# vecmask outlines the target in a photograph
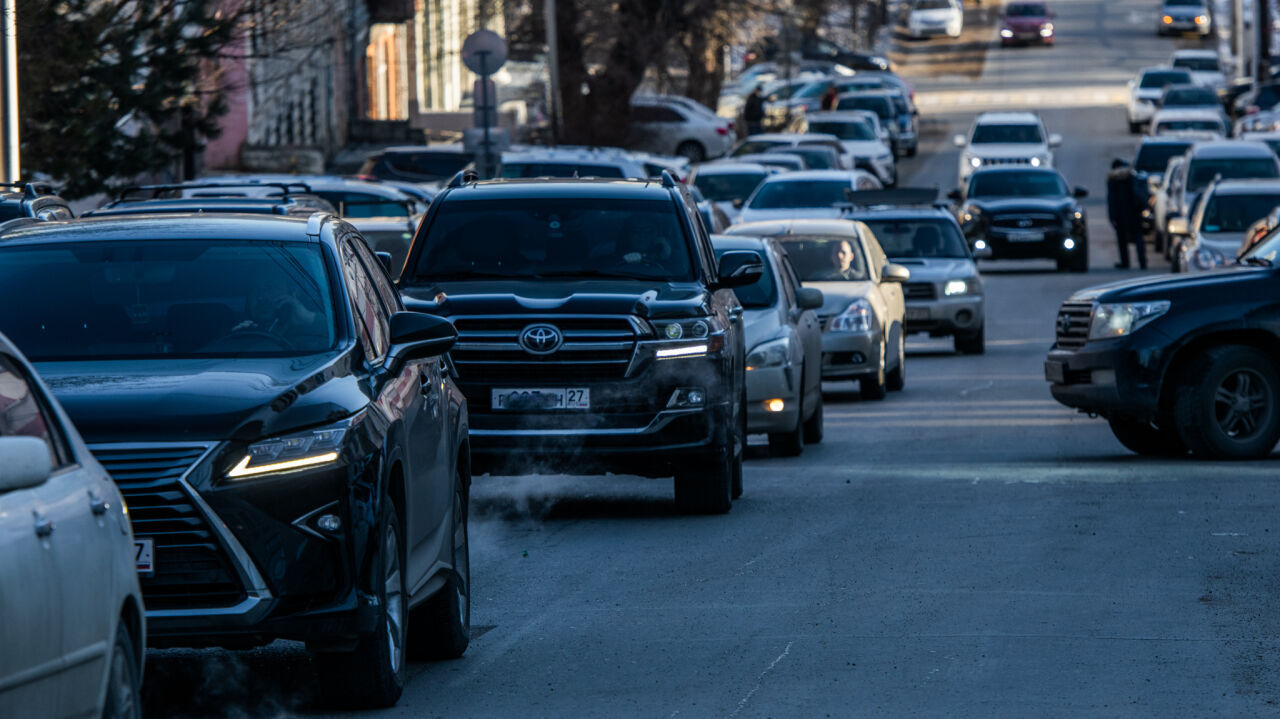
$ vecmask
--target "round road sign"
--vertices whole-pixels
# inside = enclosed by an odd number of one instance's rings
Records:
[[[472,71],[479,74],[492,74],[502,67],[508,57],[508,49],[507,44],[501,36],[489,30],[480,30],[471,34],[465,39],[461,49],[461,58],[465,66]]]

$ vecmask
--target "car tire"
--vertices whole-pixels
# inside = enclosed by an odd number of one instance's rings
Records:
[[[886,374],[885,382],[887,391],[901,391],[905,385],[905,342],[904,335],[900,333],[898,340],[898,346],[897,351],[898,363],[894,370]]]
[[[1128,124],[1129,126],[1129,134],[1137,134],[1141,133],[1142,129],[1142,123],[1139,123],[1130,121]]]
[[[906,153],[906,157],[913,157],[917,156],[918,152],[918,146],[913,146],[908,149]]]
[[[985,325],[975,332],[969,333],[957,333],[953,338],[954,350],[962,354],[975,355],[980,355],[985,353]]]
[[[1159,457],[1175,457],[1187,455],[1187,448],[1176,430],[1160,428],[1148,421],[1144,421],[1124,416],[1112,416],[1108,421],[1113,434],[1122,445],[1131,451],[1142,456]]]
[[[138,660],[131,633],[122,616],[118,621],[115,641],[111,649],[106,692],[102,715],[103,719],[141,719],[140,677]]]
[[[795,428],[791,431],[778,433],[771,433],[767,436],[771,455],[777,457],[793,457],[800,456],[803,452],[805,441],[805,423],[802,417],[798,414]]]
[[[805,422],[805,442],[809,444],[816,444],[822,442],[824,435],[824,415],[823,396],[819,385],[816,400],[817,404],[809,418]]]
[[[1280,377],[1268,355],[1255,348],[1241,345],[1229,345],[1209,349],[1190,362],[1183,372],[1175,394],[1174,415],[1177,431],[1190,451],[1197,457],[1220,459],[1256,459],[1270,454],[1280,439]]]
[[[884,365],[884,353],[882,350],[881,357],[881,364],[875,375],[863,377],[859,380],[860,386],[860,393],[863,400],[883,400],[886,396],[887,392],[886,381],[886,375]]]
[[[725,445],[701,461],[694,461],[677,472],[674,479],[675,503],[679,511],[689,514],[724,514],[730,511],[735,480],[742,470],[742,453],[735,451],[735,443],[731,435]]]
[[[469,555],[469,493],[464,476],[458,474],[455,481],[454,505],[451,517],[451,556],[453,569],[444,586],[434,595],[410,613],[408,640],[409,657],[415,659],[451,659],[461,657],[469,646],[471,609],[470,600],[471,581]]]
[[[386,708],[394,705],[402,694],[406,678],[405,661],[407,602],[404,589],[402,568],[404,560],[403,537],[394,503],[388,498],[374,540],[379,545],[372,569],[377,577],[373,582],[379,608],[376,631],[360,638],[354,650],[345,652],[322,652],[315,655],[315,663],[321,691],[330,703],[353,708]]]
[[[703,162],[706,158],[706,152],[704,147],[698,141],[688,140],[679,144],[676,150],[676,155],[684,157],[692,163]]]
[[[1088,243],[1082,240],[1078,254],[1073,257],[1069,267],[1070,271],[1076,273],[1087,273],[1089,268],[1088,251]]]

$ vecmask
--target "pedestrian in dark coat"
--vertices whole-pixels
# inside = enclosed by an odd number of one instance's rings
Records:
[[[747,126],[747,134],[759,134],[763,131],[764,107],[764,100],[762,94],[762,86],[757,85],[747,97],[744,103],[743,118]]]
[[[821,108],[825,111],[835,111],[838,105],[838,95],[834,85],[829,85],[821,98]]]
[[[1117,159],[1112,163],[1112,169],[1107,177],[1108,216],[1115,232],[1120,260],[1114,267],[1125,270],[1130,267],[1129,245],[1135,245],[1139,267],[1145,269],[1147,264],[1141,220],[1141,207],[1135,174],[1127,162]]]

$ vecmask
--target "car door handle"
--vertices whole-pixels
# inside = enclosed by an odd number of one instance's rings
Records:
[[[47,538],[54,532],[55,526],[52,519],[42,517],[38,514],[35,514],[35,522],[34,529],[38,538]]]
[[[110,508],[109,503],[102,499],[96,492],[90,491],[89,493],[90,507],[92,513],[99,516],[105,514]]]

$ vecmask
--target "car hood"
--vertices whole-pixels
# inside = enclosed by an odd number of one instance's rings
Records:
[[[922,20],[950,20],[955,14],[953,9],[920,9],[912,10],[910,15],[911,19]]]
[[[1160,88],[1146,88],[1136,87],[1133,92],[1133,96],[1136,98],[1151,101],[1158,100],[1162,95],[1164,91]]]
[[[1200,233],[1199,238],[1199,243],[1209,248],[1217,251],[1229,258],[1234,258],[1239,250],[1244,238],[1244,231],[1238,232],[1224,232]]]
[[[780,314],[776,307],[749,309],[744,311],[744,329],[745,345],[748,352],[762,342],[772,339],[777,336],[782,326]]]
[[[1224,285],[1216,291],[1230,292],[1228,285],[1245,280],[1268,280],[1274,271],[1269,268],[1231,266],[1225,269],[1209,273],[1183,274],[1167,274],[1117,281],[1080,290],[1071,296],[1072,301],[1091,301],[1114,302],[1164,299],[1181,291],[1188,290],[1214,289],[1217,285]]]
[[[651,318],[667,318],[705,316],[710,313],[710,293],[698,283],[654,280],[578,280],[557,278],[548,280],[506,280],[452,281],[403,287],[401,293],[407,308],[442,316],[566,314],[593,315],[635,315]]]
[[[37,363],[38,371],[70,416],[87,443],[128,442],[254,440],[343,419],[365,407],[369,399],[352,370],[356,358],[353,350],[334,358],[331,354],[291,359],[215,359],[82,361]]]
[[[975,198],[968,201],[968,205],[980,207],[984,212],[997,213],[1024,212],[1045,212],[1060,213],[1074,205],[1073,199],[1060,197],[1050,198],[1033,197],[993,198]]]
[[[1027,143],[983,143],[979,144],[971,144],[965,150],[971,156],[996,158],[1011,157],[1026,157],[1036,155],[1046,155],[1049,151],[1047,144]]]
[[[868,297],[875,288],[875,284],[870,281],[807,281],[802,283],[804,287],[810,287],[822,291],[824,298],[823,306],[817,311],[820,316],[828,316],[838,314],[846,309],[850,302],[856,299]]]
[[[972,277],[977,275],[976,268],[972,260],[965,258],[895,258],[891,257],[889,261],[910,269],[910,282],[929,281],[941,281],[949,279]]]

